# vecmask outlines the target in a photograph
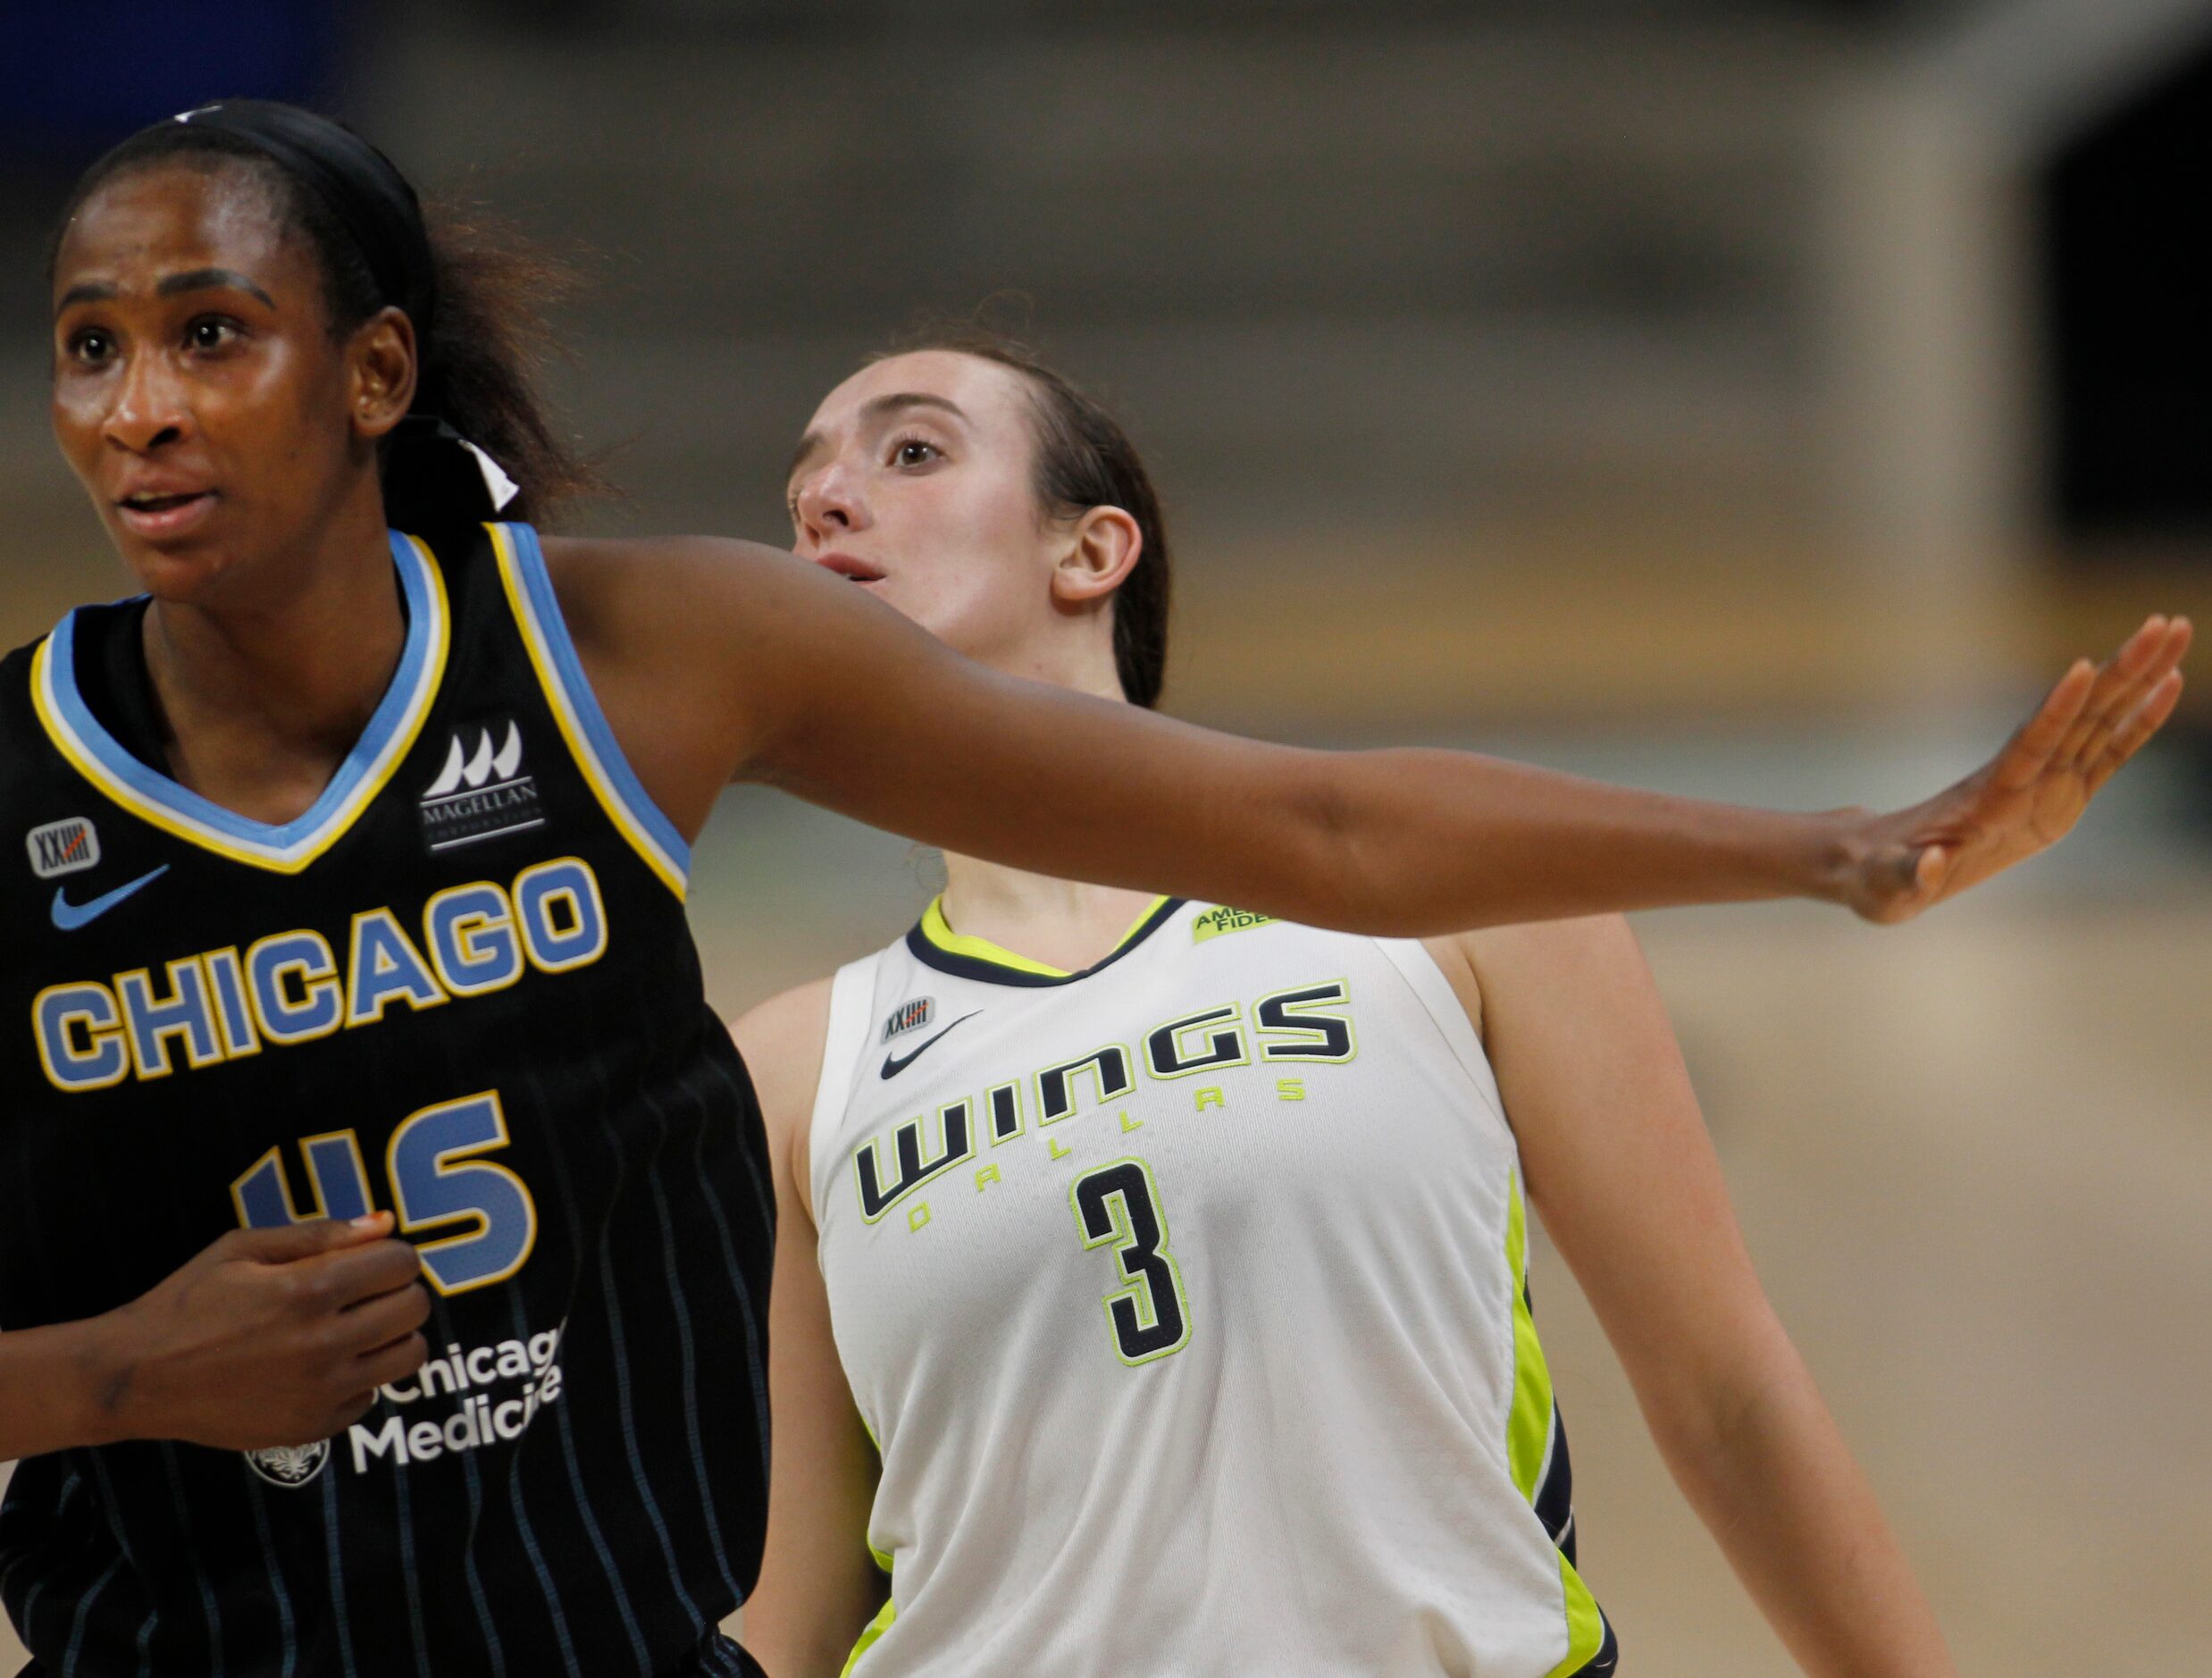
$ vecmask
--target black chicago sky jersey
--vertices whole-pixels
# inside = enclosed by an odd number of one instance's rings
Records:
[[[63,1451],[20,1464],[0,1514],[0,1595],[42,1673],[98,1674],[583,1674],[757,1672],[714,1629],[755,1580],[766,1506],[765,1314],[774,1213],[758,1110],[727,1036],[707,1005],[682,903],[687,847],[636,783],[589,692],[528,526],[490,525],[430,544],[392,537],[409,622],[401,665],[364,736],[313,810],[282,827],[248,821],[197,797],[129,753],[85,700],[107,608],[86,608],[0,665],[1,969],[0,1331],[94,1315],[136,1297],[230,1228],[388,1208],[420,1252],[435,1301],[429,1363],[329,1442],[250,1456],[165,1441]]]

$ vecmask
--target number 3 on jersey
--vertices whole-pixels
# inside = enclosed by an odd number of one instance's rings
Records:
[[[1191,1328],[1177,1262],[1167,1249],[1168,1233],[1148,1165],[1130,1157],[1096,1168],[1078,1178],[1070,1187],[1070,1203],[1086,1250],[1112,1245],[1126,1285],[1102,1296],[1119,1357],[1126,1364],[1135,1365],[1170,1355],[1187,1344]]]
[[[535,1205],[523,1180],[507,1167],[470,1157],[507,1146],[509,1138],[498,1093],[488,1092],[418,1110],[395,1129],[387,1149],[387,1171],[399,1231],[411,1234],[472,1221],[475,1228],[421,1244],[417,1249],[427,1280],[447,1296],[507,1279],[521,1269],[535,1245]],[[275,1228],[316,1215],[347,1220],[367,1213],[373,1205],[356,1136],[349,1130],[301,1139],[316,1209],[303,1215],[294,1200],[281,1149],[272,1148],[231,1187],[242,1225]]]

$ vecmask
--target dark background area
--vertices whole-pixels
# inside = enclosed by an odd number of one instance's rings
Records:
[[[2203,542],[2212,538],[2212,243],[2206,224],[2212,185],[2212,47],[2173,66],[2066,147],[2052,165],[2043,187],[2056,458],[2052,499],[2062,529],[2082,540],[2068,550],[2091,564],[2112,552],[2116,541]]]

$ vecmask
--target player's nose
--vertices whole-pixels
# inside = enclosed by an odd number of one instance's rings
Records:
[[[801,480],[793,497],[794,517],[801,545],[820,545],[834,536],[864,528],[867,522],[864,506],[846,473],[833,464],[818,469]]]
[[[102,420],[102,435],[115,448],[142,455],[181,440],[190,430],[190,411],[180,381],[166,366],[161,356],[136,355],[129,359],[113,386],[113,398]]]

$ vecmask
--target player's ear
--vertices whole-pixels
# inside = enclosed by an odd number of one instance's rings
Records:
[[[418,349],[412,323],[403,311],[387,306],[356,330],[348,346],[352,421],[356,434],[374,440],[393,430],[409,411],[416,386]]]
[[[1120,585],[1141,556],[1144,539],[1135,519],[1120,508],[1103,506],[1090,508],[1075,524],[1072,542],[1055,565],[1052,583],[1055,600],[1072,606],[1107,598]]]

